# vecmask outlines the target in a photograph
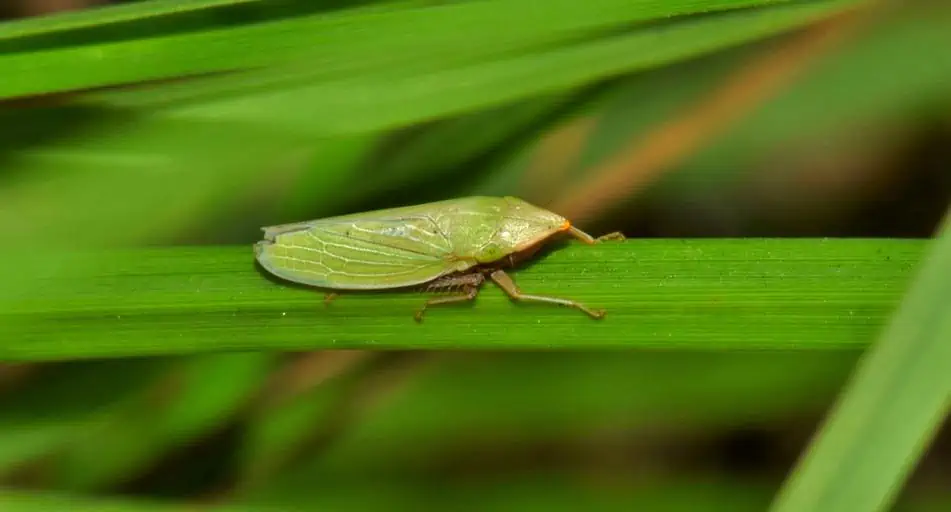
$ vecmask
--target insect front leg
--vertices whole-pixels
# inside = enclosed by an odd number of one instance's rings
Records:
[[[427,291],[433,291],[449,289],[459,289],[464,293],[449,296],[432,298],[426,301],[420,309],[415,313],[415,321],[421,322],[424,313],[428,307],[436,305],[470,301],[474,300],[478,294],[479,288],[484,281],[484,276],[480,273],[474,273],[461,275],[444,277],[430,283],[426,288]]]
[[[610,241],[622,241],[626,240],[626,236],[620,231],[615,231],[617,232],[613,232],[597,237],[596,240],[597,242]]]
[[[581,303],[572,300],[553,297],[526,294],[521,291],[508,274],[501,270],[496,270],[490,274],[490,278],[513,300],[531,302],[539,302],[559,305],[573,308],[581,311],[596,319],[604,318],[605,310],[593,310]]]
[[[622,241],[627,238],[620,232],[614,232],[603,235],[596,238],[581,230],[573,226],[568,229],[569,234],[587,244],[594,244],[606,241]]]

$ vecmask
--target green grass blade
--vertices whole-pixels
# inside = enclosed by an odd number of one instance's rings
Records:
[[[318,290],[283,285],[265,278],[254,266],[251,247],[168,248],[84,253],[39,252],[19,261],[16,273],[32,276],[34,286],[0,294],[0,360],[34,360],[178,354],[241,349],[402,348],[500,349],[505,348],[577,349],[655,347],[704,349],[865,347],[898,300],[925,244],[913,241],[843,240],[648,240],[585,246],[572,243],[514,274],[523,289],[534,293],[569,297],[609,311],[602,323],[574,311],[540,305],[515,305],[489,284],[473,306],[434,308],[421,325],[411,318],[424,299],[420,293],[345,294],[326,307]]]
[[[227,425],[247,406],[272,366],[274,353],[232,353],[190,358],[179,361],[136,400],[113,412],[94,428],[78,431],[49,462],[48,485],[52,488],[71,491],[109,489],[145,472],[170,452],[210,435]],[[194,473],[174,476],[179,482],[195,476],[202,471],[197,467]],[[156,388],[164,391],[165,397],[157,398]]]
[[[450,510],[516,512],[528,510],[543,510],[547,512],[610,511],[683,512],[761,512],[768,504],[771,486],[767,483],[709,472],[693,471],[673,477],[667,475],[651,478],[638,473],[614,468],[601,470],[583,469],[527,472],[509,468],[494,476],[403,481],[399,474],[358,483],[329,481],[324,474],[302,473],[268,490],[266,496],[253,502],[270,505],[280,503],[287,508],[298,507],[304,510],[324,510],[416,512],[422,510]],[[945,510],[949,503],[948,497],[933,497],[929,500],[921,499],[902,508],[897,512],[936,512]]]
[[[389,129],[594,83],[620,74],[662,66],[680,60],[774,35],[825,17],[851,3],[834,1],[787,5],[763,9],[744,10],[706,17],[691,17],[665,24],[643,27],[629,33],[465,66],[423,70],[387,69],[375,73],[321,81],[298,87],[280,86],[261,92],[166,108],[159,112],[177,119],[201,119],[254,121],[310,133],[337,134]],[[115,106],[129,105],[121,101],[106,103]]]
[[[675,437],[682,432],[713,433],[725,428],[755,428],[785,423],[804,411],[819,411],[832,400],[859,356],[859,350],[845,351],[680,351],[501,353],[429,356],[428,364],[416,368],[373,406],[358,409],[333,441],[307,466],[315,474],[345,475],[356,478],[366,475],[396,474],[423,479],[431,466],[483,448],[500,452],[591,436],[606,429],[628,432],[661,432]]]
[[[0,510],[7,512],[48,512],[52,511],[73,512],[178,512],[200,510],[207,512],[286,512],[287,509],[277,509],[268,506],[220,505],[199,505],[122,497],[105,497],[88,495],[0,489]]]
[[[340,374],[329,375],[305,391],[299,387],[292,393],[260,400],[257,407],[250,411],[246,418],[238,464],[238,481],[235,488],[246,488],[264,484],[288,466],[292,466],[312,457],[315,446],[324,444],[314,440],[327,440],[339,434],[339,429],[352,419],[349,414],[356,396],[367,381],[380,372],[380,366],[371,364],[379,359],[354,354],[354,358],[338,353],[323,352],[324,361],[337,359],[340,354],[351,366]]]
[[[708,473],[692,473],[677,479],[631,483],[637,476],[617,471],[594,480],[590,472],[558,472],[440,483],[438,492],[434,494],[432,483],[405,482],[396,480],[328,485],[320,479],[317,483],[310,474],[270,490],[266,499],[259,499],[253,504],[232,504],[164,502],[140,499],[7,490],[0,490],[0,508],[6,512],[179,512],[199,510],[209,512],[289,512],[323,510],[346,511],[383,510],[397,512],[427,510],[455,510],[461,502],[466,504],[465,510],[523,511],[539,509],[553,512],[585,510],[635,510],[677,512],[759,512],[769,500],[769,486]],[[933,498],[920,500],[902,508],[900,512],[935,512],[947,510],[949,499]]]
[[[116,4],[106,7],[90,7],[80,10],[66,11],[39,17],[24,18],[0,23],[0,41],[41,35],[45,36],[67,31],[95,28],[126,22],[158,18],[163,16],[174,15],[234,5],[265,1],[263,0],[153,0],[146,2],[138,2],[126,4]]]
[[[427,8],[357,8],[334,13],[304,16],[233,28],[219,28],[198,32],[19,53],[0,56],[0,98],[63,91],[214,72],[254,68],[307,57],[306,68],[348,74],[365,67],[392,67],[429,58],[446,58],[459,51],[483,47],[479,53],[492,53],[575,37],[588,31],[617,29],[631,23],[703,11],[713,11],[774,2],[759,0],[679,0],[668,2],[617,0],[596,0],[583,4],[569,0],[551,0],[543,6],[532,0],[456,2]],[[526,21],[512,24],[513,19]]]
[[[832,512],[836,511],[865,512],[889,510],[904,481],[951,409],[951,283],[947,269],[951,267],[951,222],[934,245],[913,285],[879,340],[860,364],[852,380],[803,460],[790,478],[771,510],[778,512]]]

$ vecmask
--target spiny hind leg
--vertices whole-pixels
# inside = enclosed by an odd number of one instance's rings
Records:
[[[424,314],[428,307],[443,304],[447,304],[474,300],[478,294],[478,287],[467,287],[464,294],[433,298],[426,301],[421,308],[417,310],[414,317],[417,322],[421,322]]]
[[[325,307],[330,305],[331,302],[336,299],[339,295],[338,293],[332,292],[327,292],[325,295],[324,299],[324,303]]]
[[[432,298],[426,301],[423,305],[415,314],[415,321],[421,322],[426,309],[430,306],[470,301],[474,300],[478,294],[479,288],[484,281],[484,276],[480,273],[467,274],[443,277],[432,282],[426,286],[426,291],[459,290],[463,293],[449,296]]]
[[[620,232],[614,232],[603,235],[596,238],[581,230],[573,226],[569,227],[569,234],[587,244],[594,244],[606,241],[622,241],[627,238]]]
[[[490,278],[511,298],[517,301],[534,302],[538,302],[559,305],[576,309],[583,312],[596,319],[604,318],[605,310],[593,310],[581,303],[576,301],[554,297],[526,294],[521,291],[508,274],[501,270],[497,270],[490,274]]]

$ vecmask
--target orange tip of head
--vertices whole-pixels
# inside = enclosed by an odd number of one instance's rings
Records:
[[[565,220],[560,227],[560,231],[566,231],[570,229],[571,225],[570,221],[566,220]]]

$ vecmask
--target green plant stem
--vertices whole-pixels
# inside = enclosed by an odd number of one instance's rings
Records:
[[[474,303],[430,308],[422,324],[412,318],[426,296],[414,291],[343,294],[326,306],[321,291],[273,280],[255,266],[250,246],[186,247],[77,253],[37,252],[17,272],[31,276],[31,286],[16,293],[0,293],[0,360],[46,360],[174,354],[237,350],[388,349],[623,349],[652,347],[712,350],[766,348],[820,349],[867,346],[897,303],[924,249],[925,241],[871,240],[748,239],[744,240],[635,240],[588,246],[571,243],[535,259],[530,265],[512,273],[524,292],[566,297],[609,311],[605,319],[599,322],[575,311],[547,305],[513,303],[489,283]]]

